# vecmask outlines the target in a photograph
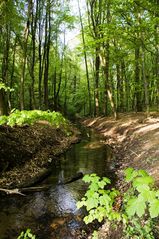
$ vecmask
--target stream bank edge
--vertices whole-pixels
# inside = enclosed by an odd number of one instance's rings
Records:
[[[20,127],[16,127],[12,128],[7,126],[0,126],[0,149],[2,153],[0,159],[1,165],[7,163],[8,168],[1,169],[0,183],[0,187],[8,189],[19,188],[31,186],[41,181],[47,177],[52,171],[52,165],[58,163],[58,156],[63,153],[71,147],[71,145],[76,143],[80,141],[80,133],[78,129],[71,123],[70,126],[71,135],[67,136],[63,129],[56,129],[48,124],[37,123],[37,124],[30,126]]]

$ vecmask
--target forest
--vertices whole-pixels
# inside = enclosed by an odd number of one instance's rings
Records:
[[[103,115],[105,116],[113,114],[116,118],[118,112],[143,111],[148,113],[159,108],[159,17],[158,0],[147,1],[145,0],[116,0],[112,1],[108,0],[87,0],[85,4],[85,10],[83,11],[79,1],[76,2],[78,13],[74,14],[71,8],[70,2],[66,0],[32,0],[28,1],[14,0],[2,0],[0,4],[1,17],[0,20],[0,29],[1,33],[0,44],[0,65],[1,69],[0,78],[0,115],[5,114],[10,112],[14,108],[22,110],[38,109],[47,110],[58,110],[62,112],[66,115]],[[70,43],[72,46],[77,39],[79,43],[72,49],[66,41],[69,33],[76,27],[80,28],[79,32]]]
[[[159,212],[159,178],[158,174],[159,166],[159,62],[159,0],[5,0],[0,0],[0,177],[0,238],[7,239],[56,239],[70,238],[75,239],[103,239],[107,238],[116,239],[159,239],[159,228],[158,224]]]

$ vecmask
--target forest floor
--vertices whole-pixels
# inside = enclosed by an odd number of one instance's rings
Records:
[[[72,143],[76,143],[79,139],[79,131],[72,126],[70,126],[71,135],[67,136],[63,129],[56,129],[52,127],[49,123],[44,121],[30,126],[18,127],[0,126],[0,188],[6,188],[10,189],[15,188],[26,187],[34,184],[45,177],[50,173],[51,169],[51,165],[58,162],[57,157],[58,156],[65,151],[70,147]]]

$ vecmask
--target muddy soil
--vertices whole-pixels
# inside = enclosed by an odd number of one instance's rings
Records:
[[[48,175],[51,170],[51,165],[56,163],[58,161],[57,156],[62,153],[70,147],[72,143],[76,143],[79,139],[80,132],[72,126],[70,126],[71,133],[69,137],[63,129],[58,129],[54,128],[46,122],[40,122],[36,124],[31,126],[18,127],[0,126],[0,188],[12,188],[28,186],[32,185],[44,177]]]

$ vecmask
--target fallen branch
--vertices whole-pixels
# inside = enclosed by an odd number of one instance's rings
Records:
[[[10,189],[0,188],[0,191],[5,192],[7,194],[16,194],[24,196],[26,196],[26,195],[22,193],[36,192],[50,189],[52,186],[52,184],[48,184],[48,185],[39,186],[31,187],[22,188]],[[76,181],[82,178],[83,177],[83,173],[81,172],[79,172],[71,178],[64,181],[65,182],[61,182],[57,185],[63,185],[68,184],[72,182]]]
[[[19,189],[22,193],[31,192],[35,192],[47,190],[52,187],[52,184],[48,184],[50,185],[39,186],[33,187],[28,187]]]
[[[20,195],[25,196],[25,194],[21,193],[19,189],[8,189],[0,188],[0,191],[5,192],[7,194],[16,194]]]

